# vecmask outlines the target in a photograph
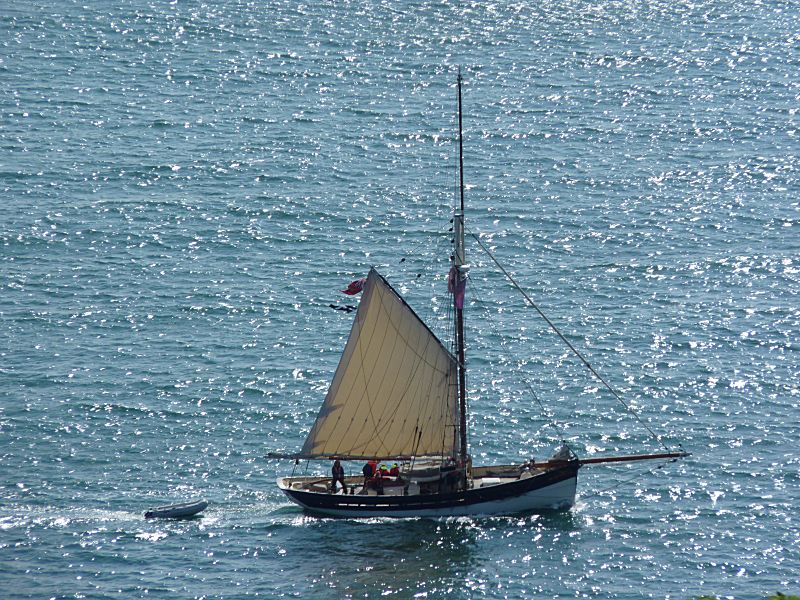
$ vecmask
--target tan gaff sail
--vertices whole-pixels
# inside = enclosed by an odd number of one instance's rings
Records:
[[[382,277],[373,268],[368,275],[351,333],[318,417],[303,446],[300,457],[383,458],[419,456],[456,456],[457,428],[456,359]]]

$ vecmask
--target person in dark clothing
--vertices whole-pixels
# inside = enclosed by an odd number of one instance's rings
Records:
[[[341,483],[343,489],[345,494],[347,494],[347,486],[344,480],[345,475],[343,467],[338,459],[333,462],[332,471],[331,493],[336,493],[336,487],[337,481]]]
[[[373,466],[371,462],[367,462],[362,469],[362,472],[364,476],[364,487],[367,487],[368,483],[372,478],[374,474],[374,470]]]

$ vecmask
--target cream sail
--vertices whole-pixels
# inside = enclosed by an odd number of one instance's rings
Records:
[[[416,456],[456,456],[458,435],[456,360],[414,312],[373,268],[367,278],[351,332],[323,405],[299,455],[304,458],[398,458]]]

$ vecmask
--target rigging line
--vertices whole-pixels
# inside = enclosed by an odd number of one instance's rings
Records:
[[[520,293],[545,321],[548,325],[577,357],[580,359],[587,368],[604,386],[637,420],[664,449],[668,451],[670,450],[659,437],[654,432],[616,391],[592,366],[587,360],[567,339],[531,298],[517,283],[511,275],[501,264],[489,250],[481,241],[478,235],[470,231],[469,233],[483,250],[491,259]]]
[[[442,237],[442,233],[447,231],[445,230],[449,225],[449,220],[452,216],[438,216],[444,220],[444,224],[439,226],[436,231],[428,235],[424,235],[417,241],[412,243],[408,249],[402,251],[401,257],[398,264],[409,262],[409,258],[418,259],[424,256],[423,250],[430,250],[430,238],[435,237],[437,238]],[[429,262],[426,261],[425,269],[429,266]]]
[[[581,501],[598,496],[614,490],[616,490],[645,474],[650,474],[662,468],[671,462],[675,462],[675,459],[669,459],[660,464],[638,472],[633,473],[629,478],[617,482],[613,485],[603,489],[597,490],[592,493],[585,496],[581,494],[580,499]]]
[[[550,416],[550,411],[548,411],[536,393],[533,387],[527,377],[523,376],[521,378],[523,382],[539,407],[543,416],[547,422],[546,425],[552,426],[555,430],[562,442],[566,444],[565,436],[556,419]],[[485,314],[495,336],[502,339],[503,337],[497,329],[495,321],[489,317],[489,309],[478,294],[474,294],[474,301],[477,302]],[[506,344],[500,344],[502,351],[509,359],[514,361],[519,365],[521,361],[517,357],[512,355],[504,346]],[[478,290],[479,287],[469,274],[467,276],[473,289]]]

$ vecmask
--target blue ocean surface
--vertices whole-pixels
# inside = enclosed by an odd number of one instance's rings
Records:
[[[751,600],[775,592],[800,593],[800,136],[800,9],[788,1],[369,1],[209,0],[52,2],[5,0],[0,7],[0,592],[3,598],[694,598],[703,594]],[[548,456],[563,438],[583,457],[684,447],[693,456],[678,462],[583,467],[576,507],[561,514],[446,520],[331,520],[306,516],[280,493],[274,481],[295,467],[265,454],[298,451],[318,411],[349,331],[352,315],[329,306],[355,302],[338,291],[376,265],[436,332],[445,333],[451,216],[456,184],[456,73],[463,71],[467,228],[493,252],[539,306],[639,416],[639,421],[598,383],[522,300],[474,242],[467,249],[472,274],[467,294],[470,448],[476,465]],[[196,498],[212,503],[199,520],[145,521],[148,507]]]

